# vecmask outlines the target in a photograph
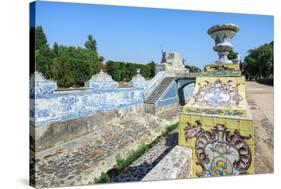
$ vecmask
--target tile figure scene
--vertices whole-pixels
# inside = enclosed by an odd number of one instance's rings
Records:
[[[205,69],[196,72],[187,65],[178,52],[167,52],[162,50],[159,64],[153,64],[154,76],[148,79],[142,75],[144,71],[142,67],[135,67],[134,74],[126,83],[113,80],[116,76],[112,75],[109,68],[101,68],[95,73],[78,88],[64,88],[56,81],[46,78],[39,68],[35,69],[30,76],[30,184],[36,188],[123,182],[136,181],[154,181],[159,180],[256,174],[273,172],[273,87],[248,80],[243,73],[239,53],[233,59],[229,58],[234,49],[231,40],[242,28],[234,24],[218,24],[206,29],[208,34],[215,42],[213,50],[218,53],[219,58],[211,64],[206,64]],[[265,105],[263,98],[269,99]],[[36,5],[31,3],[31,10]]]

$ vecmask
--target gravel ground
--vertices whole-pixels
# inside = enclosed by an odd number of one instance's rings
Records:
[[[269,173],[273,173],[274,161],[273,156],[274,158],[274,136],[273,115],[274,117],[273,110],[274,112],[273,103],[273,87],[268,86],[256,83],[257,82],[247,82],[246,86],[247,96],[247,100],[254,117],[254,123],[255,145],[255,172],[258,174]]]
[[[178,133],[179,132],[175,131],[171,133],[167,136],[167,137],[163,139],[157,144],[150,149],[142,156],[130,165],[130,166],[117,176],[112,178],[112,182],[123,182],[134,181],[138,181],[142,180],[145,175],[158,163],[173,149],[173,147],[177,145],[178,141]]]
[[[156,116],[150,114],[134,115],[125,120],[118,122],[114,121],[103,128],[81,137],[66,142],[62,142],[56,146],[36,153],[33,161],[36,162],[36,173],[34,176],[37,187],[50,187],[72,185],[78,185],[93,184],[95,178],[99,177],[102,172],[105,172],[111,168],[116,162],[116,156],[118,155],[125,156],[131,150],[135,149],[142,144],[149,143],[163,132],[166,126],[173,124],[177,121],[178,109],[174,109]],[[161,149],[158,150],[162,153]]]

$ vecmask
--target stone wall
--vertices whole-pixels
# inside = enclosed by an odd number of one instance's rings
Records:
[[[144,89],[146,86],[146,81],[142,79],[142,85],[140,81],[136,82],[132,81],[132,84],[130,88],[118,88],[118,83],[112,80],[110,76],[102,72],[93,76],[89,81],[85,83],[86,88],[79,90],[57,91],[55,82],[46,80],[40,73],[36,72],[31,78],[30,101],[30,117],[31,125],[38,126],[52,122],[69,120],[84,116],[92,115],[98,112],[103,112],[114,109],[119,109],[140,104],[143,104],[143,97]],[[138,86],[134,86],[135,83]]]
[[[162,81],[166,76],[166,75],[164,71],[159,71],[147,84],[147,86],[144,92],[144,97],[145,99],[149,97],[153,92],[156,88]]]
[[[145,94],[149,94],[161,82],[165,76],[164,72],[158,73],[151,81],[146,81],[140,74],[140,69],[129,83],[129,88],[119,88],[118,82],[114,81],[110,76],[102,71],[95,75],[93,75],[89,81],[85,82],[85,87],[78,90],[74,89],[62,90],[57,90],[57,86],[54,81],[46,80],[41,73],[35,72],[32,76],[30,82],[30,132],[31,136],[36,142],[36,151],[40,151],[52,147],[56,145],[73,139],[82,136],[106,126],[106,124],[115,119],[119,121],[124,119],[128,116],[138,113],[144,113],[144,104]],[[177,107],[177,86],[174,80],[167,88],[158,101],[150,107],[156,114]]]
[[[90,116],[100,112],[104,112],[109,110],[125,108],[143,104],[145,97],[150,95],[165,77],[165,72],[159,72],[151,81],[146,81],[140,74],[138,69],[137,75],[133,77],[132,81],[129,82],[129,88],[120,88],[117,81],[112,80],[112,77],[102,71],[92,77],[89,81],[85,82],[85,87],[78,90],[57,90],[57,86],[55,82],[46,80],[41,73],[35,72],[30,81],[30,124],[34,126],[40,126],[53,122],[70,120],[85,116]],[[177,106],[177,88],[175,80],[168,87],[161,97],[154,106],[156,112],[161,109],[165,110],[168,108]],[[188,99],[191,95],[193,90],[193,86],[184,88],[184,92],[185,98]]]
[[[187,101],[192,97],[195,84],[193,83],[191,84],[190,84],[183,88],[185,100]]]
[[[33,131],[32,137],[35,139],[36,143],[35,150],[40,151],[52,147],[56,145],[93,132],[97,132],[102,129],[106,127],[110,123],[116,120],[121,121],[126,119],[126,118],[136,114],[144,112],[143,108],[143,104],[137,104],[118,109],[112,109],[105,112],[98,112],[92,115],[79,117],[74,119],[51,122],[38,127],[30,126]]]
[[[167,88],[165,92],[164,92],[160,98],[156,103],[156,108],[159,108],[165,106],[171,105],[173,104],[177,104],[177,86],[175,81],[173,81]]]
[[[192,171],[191,167],[192,163],[192,150],[189,148],[178,146],[176,146],[146,175],[143,179],[142,181],[157,181],[161,180],[178,179],[183,179],[190,178]]]
[[[45,145],[53,143],[52,140],[57,140],[60,134],[48,139],[44,137],[36,141],[36,146],[42,149],[36,151],[36,155],[32,157],[36,163],[33,169],[35,173],[34,176],[36,179],[36,187],[50,187],[76,185],[82,185],[93,184],[100,175],[113,167],[116,163],[116,157],[127,158],[130,151],[135,150],[144,144],[149,144],[156,138],[163,133],[168,125],[175,124],[178,120],[178,110],[175,109],[156,116],[151,114],[143,113],[128,114],[125,112],[100,113],[105,115],[100,115],[107,119],[106,123],[97,118],[91,117],[74,121],[64,121],[65,125],[57,125],[57,129],[61,126],[66,131],[76,131],[72,127],[66,126],[72,124],[75,128],[75,124],[79,124],[83,119],[83,122],[93,122],[92,131],[80,137],[75,137],[74,139],[66,141],[59,141],[50,148],[45,149],[41,148]],[[82,127],[85,133],[89,132],[85,124],[76,126]],[[34,129],[39,129],[39,126]]]

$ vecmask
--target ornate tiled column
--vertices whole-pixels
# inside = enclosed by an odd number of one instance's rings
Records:
[[[246,100],[245,89],[245,79],[241,74],[239,70],[239,66],[227,58],[227,54],[232,48],[230,40],[239,30],[238,26],[231,24],[225,24],[221,25],[215,25],[208,30],[208,34],[215,40],[216,44],[214,50],[218,52],[220,58],[215,63],[207,66],[207,72],[203,73],[201,77],[197,77],[193,95],[190,101],[184,107],[182,112],[180,112],[179,118],[180,122],[179,127],[179,145],[191,148],[193,152],[193,156],[192,167],[193,177],[250,174],[254,174],[254,142],[253,119]]]

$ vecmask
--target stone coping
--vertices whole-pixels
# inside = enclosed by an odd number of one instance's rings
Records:
[[[192,149],[190,148],[180,146],[176,146],[150,171],[145,177],[144,177],[142,181],[150,181],[174,179],[183,179],[191,177]]]

